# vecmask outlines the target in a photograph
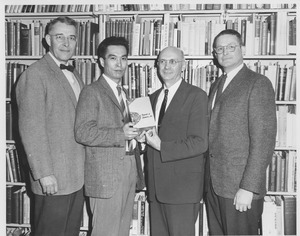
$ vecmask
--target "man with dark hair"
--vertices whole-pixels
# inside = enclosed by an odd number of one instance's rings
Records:
[[[80,91],[83,87],[83,82],[78,73],[68,62],[74,54],[77,40],[76,22],[68,17],[59,17],[48,24],[45,39],[49,47],[49,52],[41,59],[30,66],[21,76],[17,84],[16,93],[19,115],[19,125],[21,138],[27,155],[31,173],[31,186],[34,196],[34,203],[33,230],[36,236],[73,236],[79,234],[84,199],[83,194],[84,172],[84,163],[85,155],[83,146],[75,141],[74,133],[75,111]]]
[[[215,37],[213,44],[214,50],[213,52],[224,73],[211,87],[208,104],[210,117],[209,142],[209,154],[207,159],[206,178],[206,202],[208,218],[208,224],[210,235],[258,235],[259,220],[262,214],[264,198],[266,191],[266,170],[271,160],[275,145],[276,131],[276,111],[274,90],[270,81],[267,77],[252,71],[243,63],[243,49],[241,35],[235,30],[224,30]]]
[[[132,214],[138,173],[140,173],[139,165],[137,169],[137,158],[140,158],[138,146],[134,139],[138,136],[138,129],[132,127],[133,123],[130,122],[126,100],[126,95],[121,86],[122,78],[127,67],[128,47],[128,43],[124,37],[110,37],[103,40],[98,47],[99,66],[103,68],[103,73],[99,79],[83,89],[79,99],[76,113],[75,132],[76,140],[80,143],[86,146],[85,179],[85,194],[89,197],[91,209],[93,215],[92,224],[92,236],[128,236]]]

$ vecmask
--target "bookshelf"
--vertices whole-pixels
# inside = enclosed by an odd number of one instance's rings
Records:
[[[61,15],[67,15],[78,21],[78,46],[72,62],[81,74],[85,84],[89,84],[98,78],[101,73],[96,63],[97,59],[96,52],[97,45],[107,36],[116,35],[125,37],[130,41],[129,63],[128,70],[124,78],[123,85],[129,92],[130,97],[146,96],[153,92],[161,86],[156,73],[155,60],[160,50],[169,45],[178,46],[184,50],[188,65],[182,76],[186,81],[200,87],[208,92],[211,84],[218,76],[220,70],[214,65],[211,50],[212,40],[219,31],[226,28],[233,28],[242,33],[246,50],[243,61],[253,70],[266,75],[272,81],[276,94],[276,98],[278,121],[278,136],[272,162],[267,171],[267,182],[266,213],[263,217],[262,228],[260,234],[267,235],[278,235],[286,231],[290,233],[290,229],[285,227],[284,215],[285,203],[294,204],[297,190],[296,176],[297,158],[299,147],[295,141],[298,135],[295,127],[298,116],[296,112],[297,104],[296,95],[299,91],[299,85],[296,93],[296,61],[297,57],[295,40],[297,9],[294,4],[131,4],[87,5],[5,5],[5,49],[7,94],[6,98],[7,142],[7,147],[13,148],[18,146],[18,137],[14,136],[15,122],[13,114],[14,105],[12,92],[14,84],[21,73],[31,64],[42,57],[45,53],[42,42],[45,26],[49,20]],[[148,231],[149,225],[147,214],[143,215],[135,209],[130,236],[150,235]],[[26,192],[25,180],[15,181],[9,180],[6,184],[7,188],[14,189],[22,193],[22,203]],[[24,223],[20,222],[7,223],[7,231],[15,230],[20,228],[24,231],[23,235],[30,235],[30,222]],[[197,235],[207,235],[207,226],[203,210],[199,215],[196,229]],[[149,212],[144,192],[137,194],[135,206],[139,210],[143,205],[144,212]],[[85,209],[80,236],[88,235],[88,215]],[[282,220],[275,223],[282,226],[273,231],[265,227],[266,224],[272,225],[277,217]],[[141,226],[141,219],[145,222]],[[296,230],[295,225],[290,227]],[[202,204],[201,209],[206,209]]]

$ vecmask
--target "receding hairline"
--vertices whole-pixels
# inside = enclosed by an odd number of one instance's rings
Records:
[[[181,58],[182,59],[184,59],[184,52],[179,48],[172,46],[170,46],[162,50],[159,54],[158,58],[160,58],[162,54],[163,54],[169,51],[172,51],[178,54]]]

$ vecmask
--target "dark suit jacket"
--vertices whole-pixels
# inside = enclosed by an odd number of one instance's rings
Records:
[[[266,169],[271,160],[275,145],[276,131],[276,111],[274,90],[268,78],[252,71],[244,65],[243,67],[228,85],[216,103],[211,113],[209,135],[209,155],[210,175],[213,187],[217,195],[227,198],[233,198],[240,187],[254,193],[254,199],[260,198],[264,196],[266,192]],[[212,86],[209,98],[209,110],[211,107],[212,101],[217,89],[219,81],[217,80]]]
[[[71,86],[64,74],[54,61],[50,55],[46,54],[42,59],[36,62],[23,72],[17,84],[16,93],[19,115],[19,126],[21,138],[24,145],[31,171],[31,183],[32,191],[37,194],[42,194],[42,190],[38,180],[43,177],[53,175],[57,178],[58,184],[58,191],[57,195],[65,195],[76,191],[82,188],[84,180],[84,160],[85,158],[84,147],[76,142],[74,135],[75,111],[77,103],[76,98]],[[82,89],[83,83],[77,71],[75,69],[74,74]]]
[[[201,89],[182,81],[170,104],[165,113],[159,133],[161,141],[161,150],[160,152],[148,146],[147,155],[147,171],[148,175],[147,186],[150,201],[154,200],[155,194],[159,202],[172,204],[196,203],[201,200],[203,191],[204,169],[204,164],[203,153],[207,150],[208,142],[208,127],[207,104],[208,99],[206,93]],[[162,88],[150,96],[153,109],[155,111],[157,99]]]
[[[85,192],[87,196],[99,198],[108,198],[112,197],[114,193],[119,186],[122,173],[122,163],[125,157],[125,135],[123,130],[124,120],[119,103],[111,88],[104,78],[100,77],[97,81],[85,87],[81,92],[76,113],[75,132],[76,140],[80,143],[86,145],[85,180]]]

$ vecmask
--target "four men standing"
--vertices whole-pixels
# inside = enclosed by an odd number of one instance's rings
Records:
[[[246,234],[257,234],[258,221],[262,213],[265,190],[266,169],[271,159],[275,144],[276,128],[276,121],[274,92],[270,82],[267,78],[248,69],[243,63],[241,38],[238,32],[231,30],[222,31],[214,40],[214,54],[224,73],[212,86],[208,99],[204,91],[185,82],[180,76],[185,67],[184,53],[176,47],[168,47],[160,52],[157,62],[159,75],[163,83],[163,87],[154,93],[150,97],[157,124],[156,128],[141,133],[132,126],[126,101],[126,92],[121,87],[121,81],[127,67],[128,43],[123,37],[111,37],[102,41],[98,48],[99,65],[103,73],[99,79],[82,90],[83,84],[77,72],[67,64],[75,52],[76,40],[76,23],[68,17],[61,17],[49,22],[46,38],[50,51],[40,60],[28,68],[22,75],[18,83],[16,91],[19,111],[19,123],[21,136],[29,162],[31,174],[31,185],[35,198],[34,225],[36,235],[41,236],[50,235],[73,236],[78,234],[82,212],[83,200],[83,180],[85,193],[89,198],[92,215],[92,235],[128,236],[132,213],[133,203],[137,182],[139,190],[144,187],[141,178],[139,142],[146,141],[146,171],[148,198],[150,202],[150,215],[151,231],[153,236],[191,236],[195,234],[194,227],[203,193],[205,170],[206,174],[205,200],[207,205],[209,230],[211,235]],[[208,148],[208,158],[203,157]]]

